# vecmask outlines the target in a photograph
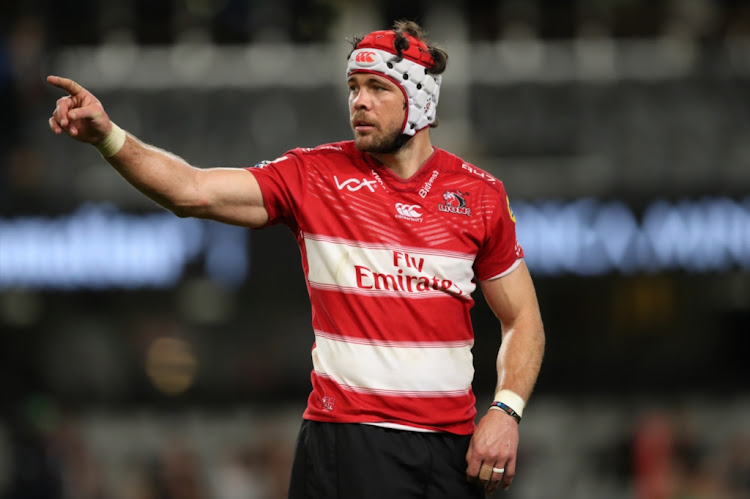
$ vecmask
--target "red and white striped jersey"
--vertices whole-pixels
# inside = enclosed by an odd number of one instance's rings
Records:
[[[474,371],[472,354],[473,334],[470,316],[476,282],[501,276],[513,270],[524,254],[515,236],[515,222],[502,182],[452,154],[438,149],[410,180],[401,179],[372,157],[357,150],[352,140],[308,149],[294,149],[277,159],[248,169],[258,179],[271,224],[284,223],[296,234],[311,303],[315,342],[312,349],[312,390],[304,417],[316,421],[377,423],[464,434],[472,433],[476,411],[472,383]]]

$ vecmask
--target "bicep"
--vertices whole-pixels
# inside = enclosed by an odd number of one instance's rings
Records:
[[[264,204],[262,192],[259,183],[251,172],[245,169],[237,168],[212,168],[200,170],[196,184],[199,191],[199,196],[202,201],[197,208],[196,216],[207,218],[230,224],[255,228],[261,227],[267,223],[269,216]]]
[[[485,281],[481,281],[480,285],[486,301],[495,315],[500,321],[504,329],[512,327],[520,320],[541,321],[538,303],[532,279],[525,262],[521,261],[517,268],[505,276]]]

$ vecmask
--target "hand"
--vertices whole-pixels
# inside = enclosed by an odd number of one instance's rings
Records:
[[[470,443],[466,457],[467,463],[467,479],[481,482],[487,493],[492,493],[502,484],[504,490],[509,489],[515,473],[517,449],[519,440],[518,423],[510,416],[502,411],[490,410],[479,422]],[[494,472],[491,468],[504,469],[502,474]]]
[[[73,80],[56,76],[47,76],[47,82],[54,86],[66,91],[68,95],[57,100],[57,104],[52,116],[49,120],[49,125],[52,131],[58,135],[64,132],[71,137],[79,141],[92,144],[99,142],[107,136],[112,129],[112,124],[101,103],[95,96]]]

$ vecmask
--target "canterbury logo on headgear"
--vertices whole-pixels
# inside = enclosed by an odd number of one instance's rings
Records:
[[[368,51],[363,51],[356,54],[355,58],[357,63],[363,64],[370,63],[375,63],[375,53]]]
[[[428,74],[427,70],[433,66],[434,62],[428,48],[423,42],[408,34],[403,34],[409,42],[409,47],[402,51],[403,58],[398,62],[398,54],[394,46],[396,35],[394,31],[377,31],[365,36],[350,55],[347,67],[347,76],[357,72],[370,72],[379,73],[389,78],[401,88],[407,103],[407,115],[402,130],[402,134],[411,135],[435,122],[441,76]]]

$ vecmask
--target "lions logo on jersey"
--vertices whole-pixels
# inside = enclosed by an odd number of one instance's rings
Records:
[[[467,207],[466,198],[469,194],[468,192],[462,192],[459,190],[451,190],[444,192],[443,197],[444,203],[438,205],[438,210],[443,212],[471,216],[471,209]]]
[[[465,194],[458,190],[453,191],[447,191],[442,195],[446,205],[450,206],[459,207],[466,207],[466,202],[464,198]]]

